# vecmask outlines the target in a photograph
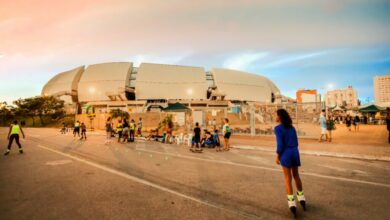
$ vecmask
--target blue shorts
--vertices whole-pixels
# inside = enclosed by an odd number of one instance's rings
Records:
[[[205,145],[212,145],[215,143],[213,141],[207,140],[203,142]]]
[[[287,148],[280,156],[280,162],[283,167],[291,168],[293,167],[297,167],[301,165],[299,152],[298,149],[299,148]]]

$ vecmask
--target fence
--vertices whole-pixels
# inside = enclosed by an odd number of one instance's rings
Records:
[[[191,133],[195,123],[199,122],[202,128],[210,130],[218,129],[221,132],[224,118],[228,118],[234,134],[251,135],[272,135],[274,126],[276,126],[275,118],[276,112],[279,108],[283,108],[288,111],[293,121],[294,126],[300,136],[315,136],[319,133],[318,119],[324,103],[317,103],[301,103],[262,105],[246,105],[223,109],[216,109],[210,108],[193,111],[184,115],[185,124],[180,126],[176,122],[174,132],[177,133]],[[130,113],[130,118],[138,122],[139,118],[142,118],[144,131],[149,131],[157,128],[160,121],[169,114],[173,115],[174,122],[179,118],[183,118],[182,113],[149,112],[147,113]],[[108,114],[96,114],[92,121],[86,114],[77,115],[76,119],[86,123],[87,127],[98,129],[104,129],[105,124]],[[112,122],[116,123],[117,119]]]
[[[289,113],[293,121],[293,124],[300,136],[313,136],[317,135],[319,131],[318,122],[320,113],[323,108],[323,103],[318,102],[316,103],[296,103],[264,105],[240,106],[238,112],[234,113],[228,110],[228,113],[224,113],[218,112],[217,114],[211,115],[209,110],[205,110],[206,114],[206,122],[207,128],[216,127],[221,128],[223,124],[222,118],[226,117],[229,119],[231,128],[235,134],[258,135],[273,135],[273,128],[277,125],[276,121],[276,111],[281,108],[286,109]],[[214,121],[217,123],[213,126]]]

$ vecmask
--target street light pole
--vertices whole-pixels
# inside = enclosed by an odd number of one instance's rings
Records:
[[[330,85],[329,85],[326,87],[324,87],[320,88],[324,91],[324,95],[322,96],[324,96],[325,112],[325,116],[327,119],[328,115],[328,104],[327,97],[328,89],[332,87],[331,83]]]

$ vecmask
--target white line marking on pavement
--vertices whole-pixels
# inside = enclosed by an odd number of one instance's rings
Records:
[[[366,155],[354,154],[342,153],[332,152],[316,151],[304,150],[300,150],[300,154],[304,155],[319,156],[324,156],[342,158],[358,159],[371,160],[386,161],[390,161],[390,157],[386,156],[374,156]],[[260,151],[272,153],[276,151],[268,148],[256,146],[257,147],[246,145],[234,145],[233,147],[237,149],[251,150],[255,150]]]
[[[320,165],[318,166],[326,168],[331,169],[342,172],[346,172],[349,170],[342,168],[337,167],[326,165]]]
[[[228,161],[223,161],[207,159],[189,156],[182,156],[177,154],[165,153],[157,151],[149,150],[138,150],[141,151],[165,155],[195,160],[205,161],[215,163],[224,164],[242,167],[243,167],[266,170],[277,172],[282,172],[282,169],[280,169],[265,167],[253,165],[244,164]],[[390,188],[390,184],[380,183],[361,180],[351,179],[342,177],[338,177],[325,175],[315,173],[305,172],[301,172],[300,175],[304,175],[309,176],[321,178],[336,180],[347,182],[357,183],[370,185],[379,186],[383,187]]]
[[[252,219],[258,219],[259,217],[239,211],[234,211],[215,204],[213,204],[207,201],[204,201],[195,197],[190,196],[170,189],[163,186],[158,185],[148,181],[128,174],[90,161],[65,153],[53,149],[42,145],[35,145],[38,147],[58,154],[72,159],[102,170],[128,179],[138,183],[143,184],[162,191],[196,202],[201,204],[222,210],[228,212]]]
[[[66,164],[74,162],[71,160],[55,160],[57,161],[52,161],[46,162],[46,165],[50,165],[53,166]]]

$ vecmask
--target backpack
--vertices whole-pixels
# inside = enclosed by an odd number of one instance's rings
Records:
[[[231,133],[232,132],[230,126],[228,125],[226,125],[225,130],[226,128],[226,133]]]

